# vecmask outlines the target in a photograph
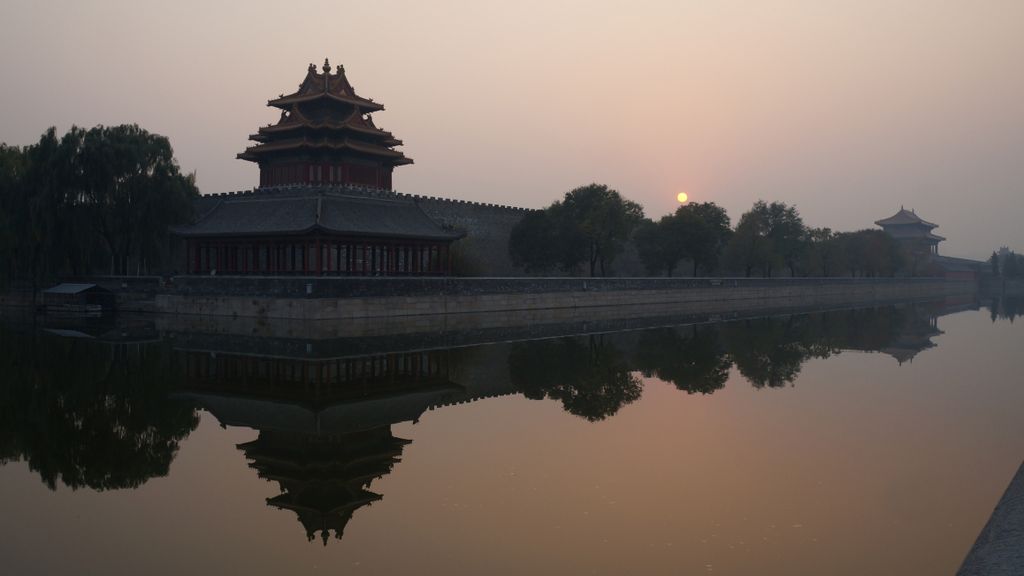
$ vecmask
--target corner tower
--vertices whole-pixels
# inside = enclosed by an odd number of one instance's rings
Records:
[[[912,210],[908,211],[901,206],[900,211],[890,217],[874,222],[885,232],[908,248],[911,252],[924,256],[931,254],[938,254],[938,244],[946,238],[935,234],[931,231],[938,226],[922,219]]]
[[[281,109],[281,115],[277,123],[259,128],[249,139],[256,142],[236,157],[257,163],[260,168],[260,187],[302,184],[344,186],[353,185],[384,189],[392,189],[392,168],[414,162],[400,151],[393,149],[403,143],[389,132],[376,127],[370,114],[384,109],[383,105],[357,95],[339,64],[333,74],[326,58],[321,71],[310,63],[306,76],[295,93],[268,101],[268,105]]]

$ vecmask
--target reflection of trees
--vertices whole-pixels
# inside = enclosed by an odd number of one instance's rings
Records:
[[[926,311],[909,308],[886,307],[818,313],[780,318],[766,318],[726,324],[721,328],[729,353],[740,373],[756,387],[780,387],[793,382],[799,374],[804,362],[811,358],[826,358],[842,350],[881,351],[899,341],[913,349],[904,351],[913,353],[933,345],[929,339],[935,330]]]
[[[594,335],[587,337],[527,342],[515,344],[509,356],[510,377],[514,387],[531,399],[551,398],[561,401],[565,410],[590,421],[599,421],[613,415],[622,407],[638,399],[641,394],[641,383],[626,364],[621,354],[603,335]]]
[[[636,356],[638,367],[647,377],[654,376],[666,382],[670,382],[680,389],[690,393],[710,394],[725,386],[731,364],[719,337],[718,328],[714,326],[669,328],[646,331],[640,334]]]
[[[1012,323],[1016,317],[1024,315],[1024,298],[1012,296],[997,297],[992,299],[988,306],[989,307],[991,320],[994,322],[998,319],[1008,320]]]
[[[170,349],[164,345],[104,344],[75,339],[56,338],[39,335],[15,335],[0,328],[0,368],[5,376],[0,388],[0,463],[25,460],[52,490],[59,482],[72,488],[87,487],[100,490],[137,487],[152,477],[166,475],[179,443],[197,426],[198,419],[192,407],[165,398],[175,372]]]
[[[792,382],[798,375],[805,359],[809,357],[806,347],[799,342],[800,333],[796,329],[799,325],[792,316],[782,321],[775,319],[757,319],[727,324],[722,327],[723,335],[733,360],[739,372],[757,388],[770,387],[780,387]]]

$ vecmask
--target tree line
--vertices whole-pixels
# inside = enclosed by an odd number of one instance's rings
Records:
[[[57,275],[126,274],[155,269],[169,258],[168,227],[191,220],[193,199],[198,196],[194,174],[182,175],[167,137],[152,134],[134,124],[109,127],[100,125],[88,130],[74,126],[61,137],[50,127],[35,144],[22,147],[0,144],[0,258],[4,263],[0,273],[0,282],[21,281],[36,285]]]
[[[1008,279],[1013,279],[1024,278],[1024,255],[1018,254],[1011,250],[1001,254],[993,252],[989,260],[991,268],[992,275],[996,277],[1002,277]]]
[[[812,358],[825,359],[844,350],[881,351],[903,336],[930,333],[932,312],[926,307],[893,307],[839,311],[743,320],[718,324],[681,326],[638,331],[511,343],[508,364],[510,380],[514,388],[530,400],[558,400],[565,411],[593,422],[608,419],[642,397],[643,383],[639,376],[654,377],[690,394],[712,394],[726,386],[732,368],[755,388],[778,388],[794,384],[804,364]]]
[[[733,227],[726,211],[712,202],[688,203],[656,221],[645,217],[641,206],[605,185],[592,184],[574,189],[547,208],[527,214],[511,231],[509,253],[512,263],[530,273],[560,272],[570,274],[608,275],[612,261],[632,243],[638,259],[648,274],[672,276],[684,262],[693,276],[727,273],[745,276],[865,276],[923,275],[933,273],[926,261],[927,249],[911,250],[877,228],[844,233],[806,225],[795,207],[779,202],[757,201]]]

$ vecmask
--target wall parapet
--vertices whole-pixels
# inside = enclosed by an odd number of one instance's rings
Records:
[[[671,310],[681,313],[708,312],[722,313],[782,306],[815,305],[871,304],[886,300],[976,294],[974,283],[936,278],[896,279],[803,279],[560,278],[320,278],[186,277],[178,279],[166,292],[155,294],[153,311],[174,314],[315,320],[331,320],[472,313],[509,312],[546,315],[558,310],[585,310],[587,315],[633,316],[636,306],[650,307],[653,312]]]
[[[240,296],[313,299],[324,298],[384,297],[435,295],[459,296],[476,295],[611,292],[630,290],[690,290],[700,288],[722,291],[723,295],[731,290],[749,288],[888,286],[925,286],[937,284],[973,284],[969,282],[950,281],[943,278],[662,278],[524,277],[329,277],[307,276],[282,277],[242,276],[177,276],[169,283],[166,292],[189,295]]]

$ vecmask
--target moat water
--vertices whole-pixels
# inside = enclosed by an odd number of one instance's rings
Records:
[[[1024,336],[1019,303],[1007,300],[977,303],[952,301],[800,314],[535,340],[476,343],[446,349],[450,335],[334,339],[291,330],[269,336],[237,331],[188,331],[147,320],[0,325],[0,574],[757,574],[954,574],[1024,457]]]

